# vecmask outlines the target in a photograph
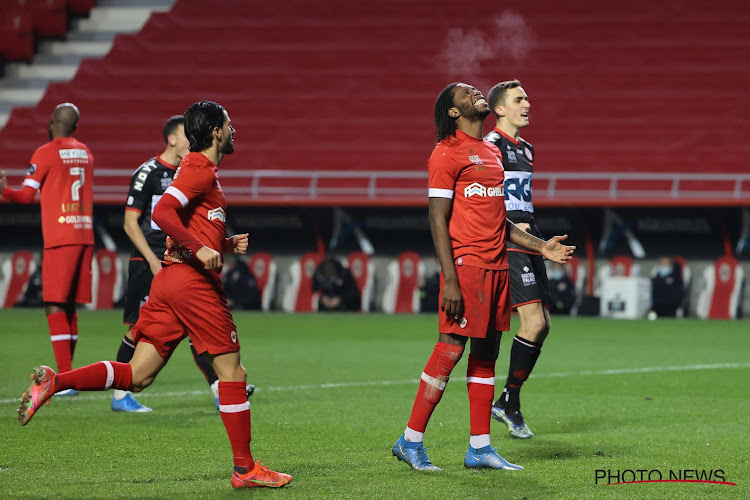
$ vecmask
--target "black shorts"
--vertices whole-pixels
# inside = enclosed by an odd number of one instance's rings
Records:
[[[523,251],[508,250],[508,256],[510,279],[512,308],[536,302],[541,302],[543,307],[549,307],[551,303],[548,285],[548,280],[544,260],[540,255],[530,254]]]
[[[140,308],[145,302],[148,297],[154,275],[151,271],[149,264],[143,259],[130,259],[128,269],[128,278],[125,296],[124,309],[124,323],[132,326],[137,322]]]

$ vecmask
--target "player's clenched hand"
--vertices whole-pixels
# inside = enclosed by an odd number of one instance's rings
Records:
[[[554,236],[545,242],[540,251],[541,251],[542,256],[551,261],[562,264],[569,260],[572,256],[575,246],[566,246],[560,242],[568,238],[568,234],[560,236]]]
[[[7,180],[6,176],[5,171],[1,171],[3,172],[0,172],[0,191],[4,190],[7,185]]]
[[[441,310],[445,312],[448,317],[457,320],[461,318],[463,314],[463,300],[458,283],[454,282],[445,281],[443,288],[443,297],[441,303]]]
[[[209,270],[219,268],[222,264],[221,257],[220,253],[206,246],[202,246],[198,251],[195,256],[204,264],[204,268]]]
[[[232,242],[231,243],[234,253],[241,254],[245,254],[247,250],[248,246],[248,241],[249,233],[245,233],[243,234],[235,235],[231,237]]]

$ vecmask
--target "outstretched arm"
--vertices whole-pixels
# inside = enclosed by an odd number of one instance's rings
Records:
[[[21,204],[29,204],[34,200],[37,190],[37,189],[25,184],[21,190],[15,190],[7,186],[7,178],[5,173],[3,170],[0,174],[0,191],[5,198],[13,202]]]
[[[559,236],[554,236],[546,241],[536,237],[522,230],[509,220],[507,220],[507,225],[509,240],[516,244],[537,252],[547,259],[561,264],[569,260],[572,256],[575,246],[568,246],[560,243],[569,237],[567,235]]]

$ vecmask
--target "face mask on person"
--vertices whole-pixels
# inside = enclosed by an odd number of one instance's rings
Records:
[[[661,277],[666,277],[672,274],[672,266],[666,265],[661,265],[663,266],[659,266],[657,270],[657,274]]]

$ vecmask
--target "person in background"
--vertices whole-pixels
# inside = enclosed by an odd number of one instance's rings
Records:
[[[48,128],[50,142],[41,146],[33,153],[22,189],[15,190],[8,187],[5,172],[0,173],[0,189],[3,197],[15,203],[31,204],[39,190],[44,248],[42,259],[42,294],[54,355],[59,373],[70,371],[78,338],[78,326],[76,304],[86,304],[92,301],[92,264],[94,245],[93,214],[93,185],[94,157],[86,145],[72,137],[77,128],[80,116],[79,108],[72,103],[62,103],[55,107]],[[61,391],[58,395],[76,395],[76,390]]]
[[[352,273],[335,258],[325,258],[316,269],[313,276],[313,292],[320,292],[318,312],[360,311],[361,302],[360,294]]]
[[[682,304],[685,292],[685,289],[682,277],[682,267],[670,257],[661,257],[651,278],[652,290],[652,310],[658,317],[675,317],[678,309]]]
[[[552,270],[549,275],[550,313],[555,314],[569,314],[575,304],[577,292],[573,281],[567,271],[568,264],[561,264],[553,263]]]

